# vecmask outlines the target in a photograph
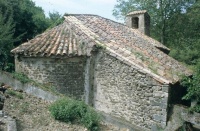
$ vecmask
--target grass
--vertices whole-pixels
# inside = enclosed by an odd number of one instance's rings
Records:
[[[12,96],[14,96],[18,98],[19,99],[23,99],[23,97],[22,93],[17,92],[13,90],[7,90],[6,93]]]
[[[27,102],[23,103],[22,104],[20,107],[20,114],[28,113],[29,105],[31,105]]]
[[[31,82],[31,81],[25,74],[21,73],[14,72],[13,74],[12,72],[12,76],[16,79],[23,83],[23,84]]]
[[[37,87],[39,87],[39,88],[44,90],[47,91],[51,92],[53,94],[63,96],[61,94],[57,92],[56,88],[51,84],[49,83],[44,83],[46,84],[39,83],[35,81],[28,78],[28,76],[22,73],[13,72],[12,75],[15,79],[19,80],[20,82],[24,84],[29,83]]]

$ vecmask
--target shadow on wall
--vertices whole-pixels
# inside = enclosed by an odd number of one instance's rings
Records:
[[[184,100],[182,99],[184,95],[185,96],[187,92],[187,89],[180,85],[180,82],[175,83],[177,84],[171,85],[171,91],[170,102],[169,100],[170,104],[176,105],[175,104],[185,105],[184,106],[190,107],[191,105],[191,101],[189,100]]]
[[[180,85],[180,82],[178,82],[172,85],[170,85],[170,94],[168,102],[168,114],[169,114],[167,118],[167,121],[169,121],[171,117],[171,116],[173,113],[173,105],[182,105],[188,107],[192,106],[191,105],[191,101],[187,100],[184,100],[182,99],[184,95],[185,96],[187,92],[187,89]]]

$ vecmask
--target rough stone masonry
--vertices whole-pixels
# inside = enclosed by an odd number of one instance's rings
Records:
[[[96,65],[96,70],[95,74],[96,82],[94,94],[94,107],[99,110],[111,115],[119,118],[124,121],[138,126],[142,129],[151,129],[153,126],[166,127],[167,115],[168,90],[169,85],[163,85],[156,81],[146,74],[143,73],[136,69],[135,67],[129,66],[113,57],[107,54],[100,53],[97,57],[98,59]]]
[[[142,72],[135,67],[134,66],[130,66],[108,54],[103,51],[98,52],[93,54],[93,56],[85,58],[84,57],[78,58],[59,59],[45,58],[19,58],[23,61],[16,59],[16,71],[25,73],[32,79],[42,83],[50,83],[57,88],[57,90],[64,94],[76,97],[76,98],[83,99],[84,101],[98,110],[103,112],[111,116],[114,116],[119,119],[125,123],[129,123],[144,130],[150,130],[154,126],[165,127],[167,120],[167,114],[168,92],[169,85],[164,85],[160,83],[155,80],[149,75]]]
[[[16,72],[20,72],[25,74],[30,78],[38,82],[46,84],[51,86],[55,88],[60,92],[67,95],[72,96],[74,96],[79,99],[84,99],[84,77],[85,59],[75,58],[62,59],[56,58],[53,59],[49,58],[29,58],[23,57],[25,58],[16,59],[15,64],[16,62],[16,66],[15,68]]]

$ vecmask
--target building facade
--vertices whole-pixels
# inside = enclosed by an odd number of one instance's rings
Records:
[[[129,124],[129,129],[150,130],[156,127],[165,128],[169,115],[168,111],[171,95],[171,89],[179,80],[181,75],[189,75],[192,73],[177,61],[167,55],[169,49],[157,41],[149,37],[148,28],[143,24],[142,28],[146,30],[133,29],[127,23],[127,26],[99,16],[93,15],[66,15],[64,23],[47,31],[42,34],[10,51],[15,55],[16,71],[26,74],[30,78],[39,82],[53,85],[60,92],[67,95],[72,96],[85,101],[85,102],[109,117],[125,125]],[[146,11],[132,12],[128,16],[131,21],[127,22],[136,27],[135,23],[141,21],[142,16],[147,15]],[[146,21],[142,21],[148,26],[150,21]],[[138,24],[137,28],[140,28],[140,24]]]

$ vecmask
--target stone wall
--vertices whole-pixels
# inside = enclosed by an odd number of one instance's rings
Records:
[[[61,59],[45,58],[20,58],[16,59],[16,71],[25,73],[31,78],[42,83],[49,83],[55,86],[62,93],[75,96],[78,98],[82,98],[89,105],[94,106],[97,110],[101,111],[105,114],[107,119],[109,115],[110,116],[121,123],[126,123],[129,127],[133,126],[133,129],[142,130],[147,130],[154,129],[158,126],[163,128],[166,126],[167,118],[168,93],[169,89],[169,85],[164,85],[158,82],[150,76],[140,71],[136,67],[130,66],[115,58],[109,55],[103,51],[93,52],[91,57],[87,58],[82,57]]]
[[[59,97],[52,93],[48,91],[46,91],[30,83],[25,83],[27,84],[22,83],[18,80],[13,77],[10,73],[6,72],[0,71],[0,83],[4,83],[10,86],[11,87],[13,88],[11,89],[18,90],[22,90],[28,94],[30,94],[37,97],[42,99],[45,100],[50,101],[54,101],[58,99]]]
[[[63,59],[53,58],[29,58],[21,57],[15,59],[16,67],[16,72],[20,72],[24,73],[30,78],[38,82],[54,86],[59,92],[81,99],[85,99],[84,96],[84,79],[85,62],[86,62],[84,58],[83,57],[79,58],[67,58]]]
[[[107,54],[103,53],[99,53],[97,56],[96,63],[94,79],[94,107],[98,110],[103,111],[103,112],[116,117],[125,123],[129,123],[138,127],[142,130],[150,130],[156,126],[164,128],[166,126],[167,116],[168,91],[169,86],[160,84],[147,74],[144,74],[134,67],[130,67],[117,59]]]

